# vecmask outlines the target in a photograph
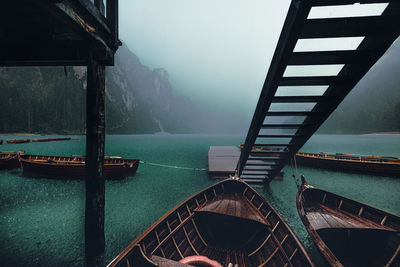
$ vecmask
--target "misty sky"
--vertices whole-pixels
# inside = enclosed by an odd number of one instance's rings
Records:
[[[177,94],[188,96],[195,101],[209,104],[210,109],[218,106],[231,111],[235,110],[250,118],[253,113],[289,7],[289,0],[131,0],[120,0],[120,37],[137,56],[141,59],[142,63],[152,68],[162,67],[166,69],[170,75],[170,80]],[[345,12],[332,9],[313,9],[310,16],[314,18],[323,17],[339,17],[350,13],[356,16],[366,14],[380,14],[387,5],[376,4],[363,8],[359,5],[347,8]],[[349,46],[357,46],[361,39],[343,42]],[[306,43],[298,47],[299,51],[313,45]],[[293,69],[290,74],[295,74],[301,70]],[[337,66],[332,72],[340,70],[341,66]],[[328,45],[333,43],[329,40]]]

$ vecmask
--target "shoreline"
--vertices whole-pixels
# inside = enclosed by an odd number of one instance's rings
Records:
[[[363,135],[378,136],[400,136],[400,132],[376,132],[378,133],[374,133],[362,134]]]

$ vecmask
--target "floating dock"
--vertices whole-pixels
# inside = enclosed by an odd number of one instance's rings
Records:
[[[223,179],[235,174],[236,167],[240,156],[240,148],[233,146],[211,146],[208,152],[208,156],[209,176],[214,179]]]
[[[210,178],[215,179],[224,179],[229,177],[235,175],[236,169],[241,152],[239,147],[233,146],[210,146],[208,153],[208,158],[209,174]],[[257,178],[259,177],[255,175],[254,179],[250,178],[243,178],[241,179],[249,183],[261,183],[264,181]],[[281,170],[273,179],[279,180],[283,180],[283,173]],[[259,161],[260,165],[263,161]]]

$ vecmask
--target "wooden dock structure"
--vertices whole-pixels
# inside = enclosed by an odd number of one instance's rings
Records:
[[[233,146],[211,146],[208,152],[208,156],[209,176],[214,179],[223,179],[235,175],[236,168],[240,155],[240,148]]]
[[[296,153],[317,130],[347,95],[382,56],[399,36],[400,32],[400,2],[393,0],[318,0],[303,1],[293,0],[291,4],[272,60],[262,90],[237,167],[238,173],[241,178],[252,178],[252,172],[257,169],[259,177],[262,171],[262,177],[258,180],[268,182],[294,157]],[[324,8],[329,10],[334,6],[340,6],[345,9],[357,3],[362,4],[378,3],[387,5],[381,14],[367,15],[362,16],[356,15],[352,16],[345,12],[341,16],[333,17],[320,17],[314,18],[310,15],[313,8]],[[263,151],[253,150],[254,146],[268,148]],[[357,43],[354,47],[348,45],[349,39]],[[328,68],[335,70],[327,74],[321,72]],[[331,47],[323,47],[328,43]],[[272,151],[270,147],[280,151]]]
[[[236,169],[240,156],[240,148],[235,146],[211,146],[208,152],[208,158],[209,174],[210,178],[215,179],[225,179],[235,175],[236,173]],[[262,173],[257,177],[257,171],[254,172],[254,177],[250,178],[244,178],[243,180],[248,183],[259,183],[263,181],[258,178],[262,177]],[[283,171],[279,172],[273,179],[279,180],[283,180]],[[262,165],[262,160],[257,163]]]
[[[103,253],[105,248],[104,225],[104,217],[105,195],[103,170],[105,133],[105,112],[104,108],[105,96],[105,66],[113,66],[115,52],[121,44],[118,37],[118,0],[22,0],[20,1],[5,1],[0,11],[0,66],[87,66],[87,89],[86,108],[87,112],[86,139],[86,167],[87,171],[86,186],[85,237],[86,258],[90,259]]]

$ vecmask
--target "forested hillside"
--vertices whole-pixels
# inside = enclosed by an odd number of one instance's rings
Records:
[[[85,67],[26,67],[18,68],[0,68],[0,127],[0,132],[22,132],[46,134],[53,133],[83,133],[85,129],[86,69]],[[153,133],[160,132],[189,133],[197,130],[187,124],[192,121],[188,116],[190,106],[196,112],[196,107],[188,98],[175,96],[166,71],[162,69],[156,69],[152,70],[141,64],[138,58],[124,46],[119,49],[115,59],[117,64],[113,67],[108,67],[106,77],[106,128],[108,133]]]

